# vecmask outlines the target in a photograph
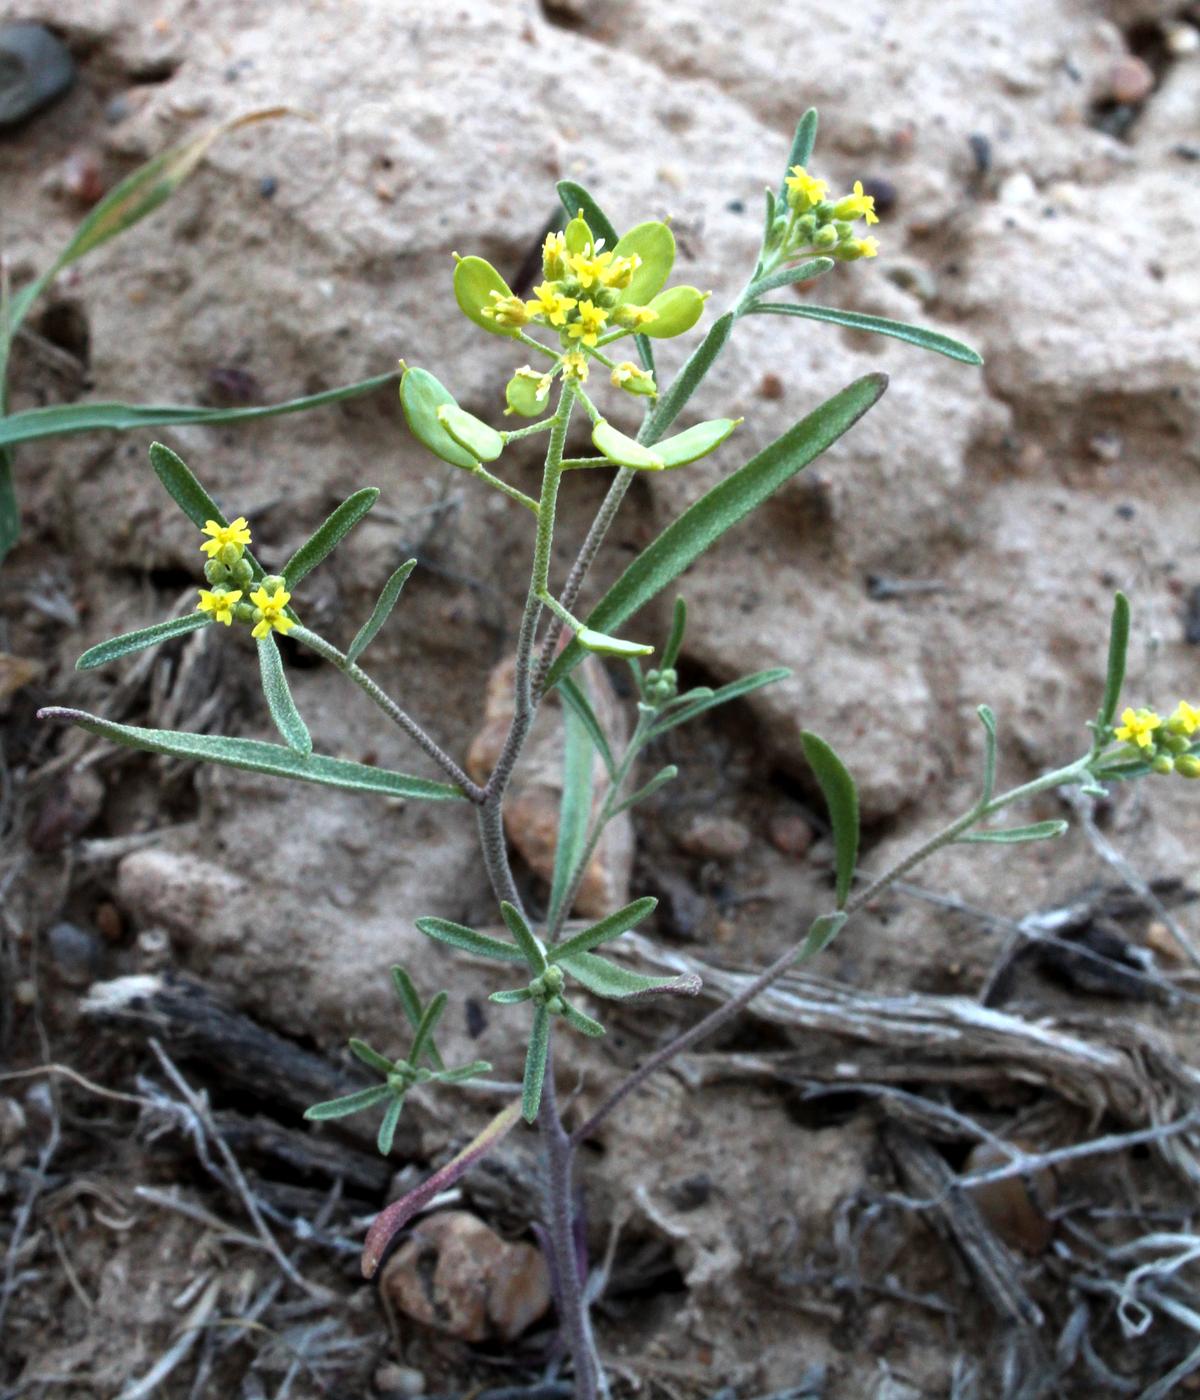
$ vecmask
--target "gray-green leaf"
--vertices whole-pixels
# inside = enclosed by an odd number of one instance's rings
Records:
[[[418,560],[414,558],[406,561],[395,570],[386,583],[370,616],[356,635],[347,652],[347,660],[353,664],[365,650],[386,621],[399,597],[405,582],[416,566]]]
[[[562,962],[596,947],[621,935],[634,927],[653,912],[657,905],[657,899],[650,897],[644,897],[632,902],[553,948],[549,951],[549,960],[553,963]]]
[[[325,559],[347,534],[372,508],[381,492],[376,488],[363,488],[344,500],[292,556],[282,570],[282,575],[289,589],[293,589],[308,573]]]
[[[563,707],[564,747],[562,764],[563,786],[560,800],[558,828],[547,921],[550,928],[556,927],[561,914],[571,912],[561,907],[568,895],[587,844],[593,797],[593,740],[589,729],[576,708],[569,705]]]
[[[306,758],[312,751],[312,740],[308,729],[295,704],[286,679],[280,654],[272,634],[256,639],[264,694],[273,720],[289,747]]]
[[[691,974],[669,977],[647,975],[630,971],[595,953],[583,952],[570,957],[555,960],[577,981],[595,995],[615,1001],[641,1001],[660,995],[696,995],[700,989],[701,983],[698,976]]]
[[[75,662],[77,670],[91,670],[123,656],[194,631],[211,624],[213,620],[208,614],[193,612],[181,617],[172,619],[113,638],[86,650]]]
[[[536,1120],[540,1105],[549,1045],[551,1014],[545,1007],[539,1006],[535,1011],[527,1054],[523,1079],[522,1114],[527,1122],[532,1123]]]
[[[425,935],[437,941],[481,956],[493,958],[506,962],[525,963],[525,957],[517,946],[478,932],[466,926],[436,917],[422,917],[415,921],[416,928]]]
[[[787,196],[786,178],[794,165],[808,166],[815,143],[818,125],[818,114],[816,108],[809,108],[805,112],[799,122],[794,136],[783,178],[780,183],[777,199],[779,204],[785,204]]]
[[[835,265],[834,260],[826,257],[817,257],[795,266],[781,268],[755,281],[747,290],[746,299],[749,300],[773,290],[790,285],[816,279],[830,271]]]
[[[983,365],[982,357],[969,346],[943,333],[886,318],[834,308],[795,302],[782,303],[756,302],[748,308],[748,313],[789,315],[838,325],[846,328],[886,335],[974,366]]]
[[[386,1084],[371,1086],[351,1094],[310,1106],[303,1115],[308,1121],[322,1121],[340,1118],[372,1107],[390,1095],[391,1091]]]
[[[565,704],[571,708],[585,728],[592,743],[601,757],[610,778],[616,774],[616,764],[610,747],[589,699],[572,677],[567,677],[558,684],[558,691]]]
[[[772,668],[740,679],[691,701],[687,695],[679,698],[684,702],[679,709],[664,716],[657,721],[647,737],[648,741],[658,737],[669,730],[696,717],[708,710],[739,698],[765,686],[787,678],[792,674],[790,668]]]
[[[811,731],[802,731],[801,740],[805,756],[813,770],[826,801],[834,837],[836,873],[836,898],[838,909],[843,908],[849,896],[857,860],[860,827],[857,791],[852,776],[830,745]]]
[[[377,1147],[380,1154],[386,1157],[391,1153],[395,1134],[403,1107],[404,1095],[396,1095],[391,1100],[386,1110],[378,1132]]]
[[[819,953],[833,941],[847,920],[847,914],[840,912],[819,916],[811,925],[803,945],[796,958],[798,964]]]
[[[1124,680],[1131,619],[1128,598],[1119,590],[1115,595],[1111,620],[1105,689],[1099,719],[1100,728],[1107,728],[1115,716]]]
[[[987,844],[1004,845],[1025,843],[1058,837],[1066,833],[1069,828],[1068,822],[1060,819],[1053,819],[1016,827],[972,832],[958,837],[957,842],[964,844]]]
[[[547,959],[543,946],[533,933],[520,911],[508,901],[501,901],[500,908],[503,919],[531,970],[538,976],[547,969]]]

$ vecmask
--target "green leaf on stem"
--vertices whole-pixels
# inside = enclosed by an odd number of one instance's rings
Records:
[[[312,752],[312,740],[308,729],[295,704],[288,685],[280,654],[272,633],[257,639],[257,645],[263,689],[273,721],[290,749],[307,758]]]
[[[66,721],[96,735],[131,748],[309,782],[348,791],[371,792],[386,796],[427,800],[466,800],[458,787],[373,766],[315,754],[306,757],[285,746],[257,740],[144,728],[116,723],[85,712],[62,707],[47,707],[37,712],[40,718]]]
[[[653,912],[657,905],[657,899],[650,897],[644,897],[630,903],[551,949],[548,954],[550,963],[557,963],[586,952],[629,931]]]
[[[646,644],[640,644],[612,636],[584,626],[576,634],[575,641],[585,650],[596,654],[628,659],[653,654],[653,647]]]
[[[562,907],[569,894],[587,845],[593,800],[593,739],[590,729],[574,707],[569,704],[563,707],[564,746],[562,764],[563,785],[560,801],[556,846],[547,919],[548,928],[556,928],[562,916],[571,913]]]
[[[522,963],[526,961],[521,949],[515,945],[476,931],[468,927],[436,917],[422,917],[415,921],[416,928],[425,935],[437,941],[474,954],[507,962]]]
[[[708,710],[727,703],[768,685],[788,678],[792,673],[790,669],[781,667],[770,669],[745,677],[693,699],[689,695],[679,696],[681,703],[678,709],[661,717],[649,732],[647,740],[657,738],[671,729],[694,718]]]
[[[784,176],[780,183],[777,199],[780,204],[786,203],[787,191],[786,179],[794,165],[807,166],[811,158],[816,139],[818,124],[818,114],[816,108],[808,108],[798,123],[788,158]]]
[[[500,906],[502,917],[531,971],[538,975],[546,970],[547,960],[544,948],[540,941],[533,933],[520,911],[508,901],[501,901]]]
[[[674,765],[667,765],[652,777],[648,782],[617,804],[613,809],[612,816],[617,816],[646,800],[678,776],[678,768]]]
[[[983,365],[982,357],[969,346],[940,332],[881,317],[829,307],[817,306],[805,303],[778,303],[756,302],[747,308],[747,314],[774,314],[795,316],[838,325],[848,329],[859,330],[889,336],[973,366]]]
[[[6,446],[0,449],[0,563],[5,558],[19,537],[20,527],[20,514],[15,492],[12,470],[12,453]],[[0,429],[7,420],[0,416]]]
[[[226,526],[229,522],[216,503],[178,455],[163,444],[155,442],[149,447],[149,455],[153,470],[168,493],[192,523],[201,531],[209,520]],[[262,579],[264,571],[248,548],[244,556],[251,566],[255,580]],[[289,607],[288,616],[295,616]]]
[[[670,426],[691,397],[723,349],[732,331],[736,318],[733,312],[726,312],[713,323],[702,342],[695,349],[658,401],[639,436],[642,443],[655,444]]]
[[[961,844],[983,844],[1006,845],[1025,843],[1058,837],[1066,833],[1069,828],[1069,822],[1059,819],[1053,819],[1011,828],[971,832],[958,837],[957,842]]]
[[[434,1031],[448,1004],[448,994],[444,991],[439,991],[430,1001],[424,1010],[416,1030],[408,1057],[409,1065],[418,1066],[422,1058],[432,1049]]]
[[[804,943],[795,960],[798,964],[823,951],[835,938],[847,920],[847,914],[840,912],[823,915],[814,920],[810,927]]]
[[[535,993],[527,987],[521,988],[501,990],[490,994],[488,999],[496,1004],[507,1005],[519,1004],[532,999]]]
[[[313,1105],[306,1109],[303,1116],[308,1121],[322,1121],[340,1118],[372,1107],[391,1095],[390,1089],[385,1083],[368,1087],[351,1094]]]
[[[817,257],[795,266],[781,268],[755,281],[747,290],[746,297],[747,301],[771,291],[787,286],[813,280],[827,274],[835,265],[834,260],[826,257]]]
[[[394,1062],[373,1049],[370,1045],[358,1038],[351,1038],[348,1043],[350,1049],[354,1056],[370,1068],[386,1076],[392,1073],[394,1068]]]
[[[983,785],[980,805],[985,806],[991,801],[994,791],[997,757],[997,728],[994,714],[988,705],[980,705],[977,709],[977,714],[985,730],[985,749]]]
[[[561,1016],[572,1028],[586,1036],[593,1038],[603,1037],[606,1033],[605,1028],[597,1021],[583,1013],[568,1003],[564,1002]]]
[[[674,668],[682,647],[686,628],[687,616],[687,607],[684,598],[678,597],[674,605],[671,630],[662,654],[660,666],[663,671]]]
[[[416,987],[407,971],[401,965],[393,965],[390,970],[394,989],[404,1011],[405,1016],[414,1032],[419,1028],[422,1018],[422,1003]],[[439,1071],[444,1069],[444,1062],[432,1042],[427,1047],[426,1054],[431,1064]]]
[[[370,616],[357,633],[347,652],[347,661],[354,664],[382,627],[393,609],[408,578],[418,563],[414,557],[406,561],[395,570],[386,583]]]
[[[551,1020],[551,1014],[543,1005],[535,1009],[523,1078],[522,1103],[522,1115],[528,1123],[533,1123],[538,1116],[548,1055]]]
[[[438,1082],[448,1084],[460,1083],[491,1072],[492,1066],[490,1062],[480,1060],[461,1067],[439,1072],[436,1077]]]
[[[630,971],[595,953],[585,952],[556,960],[570,975],[594,995],[616,1001],[643,1001],[659,995],[696,995],[701,988],[700,978],[693,974],[674,976],[650,976]]]
[[[1119,591],[1115,594],[1111,620],[1105,689],[1098,722],[1100,729],[1108,729],[1116,713],[1124,680],[1131,619],[1130,607],[1127,597]]]
[[[361,521],[377,501],[380,493],[377,488],[363,488],[350,496],[337,507],[308,539],[294,553],[281,571],[288,590],[292,589],[330,554],[355,525]]]
[[[857,860],[860,829],[858,796],[853,778],[832,747],[811,731],[802,731],[801,742],[805,756],[813,770],[828,807],[835,845],[836,901],[839,910],[844,907],[849,896]]]
[[[232,409],[184,405],[135,405],[122,402],[81,402],[27,410],[0,419],[0,445],[9,445],[51,437],[101,430],[133,430],[194,424],[215,426],[267,418],[300,412],[367,394],[395,380],[395,372],[389,372],[341,387],[271,405]]]
[[[565,706],[569,707],[586,730],[593,745],[600,756],[611,779],[616,773],[616,764],[611,749],[588,697],[574,680],[568,677],[559,683],[558,690]]]
[[[557,183],[556,188],[560,201],[568,219],[574,219],[581,211],[594,236],[604,239],[606,247],[614,248],[619,240],[615,229],[589,192],[582,185],[570,180],[562,180]]]
[[[717,540],[838,439],[876,403],[886,388],[887,377],[871,373],[843,389],[692,505],[628,566],[586,620],[589,628],[606,629],[619,626],[689,567]],[[559,655],[547,675],[547,687],[554,685],[583,660],[584,648],[575,640]]]
[[[386,1156],[390,1155],[393,1145],[395,1133],[401,1116],[404,1102],[404,1095],[400,1094],[393,1096],[385,1111],[379,1130],[377,1138],[377,1148],[381,1155]]]
[[[192,612],[181,617],[172,619],[113,638],[86,650],[76,661],[76,669],[82,671],[96,668],[118,658],[199,629],[211,624],[213,620],[209,615],[197,612]]]

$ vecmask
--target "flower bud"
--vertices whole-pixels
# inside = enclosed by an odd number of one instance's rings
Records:
[[[286,587],[286,581],[282,576],[268,575],[263,577],[261,585],[268,595],[273,595]]]
[[[231,542],[222,546],[216,557],[230,570],[242,557],[244,552],[244,546]]]
[[[838,245],[839,237],[837,228],[831,224],[827,224],[817,229],[812,239],[812,244],[816,249],[825,250],[833,248]]]
[[[253,578],[253,569],[249,561],[243,557],[230,569],[231,580],[236,588],[245,588],[250,584]]]
[[[624,361],[615,366],[611,375],[611,381],[614,386],[633,394],[653,397],[657,395],[657,388],[652,374],[630,361]]]
[[[1151,765],[1153,772],[1164,775],[1169,774],[1175,770],[1175,761],[1167,754],[1159,754],[1152,760]]]
[[[231,575],[230,569],[218,558],[211,558],[204,564],[204,575],[209,583],[215,585],[228,582]]]
[[[1200,778],[1200,758],[1191,753],[1174,758],[1174,769],[1180,776],[1190,779]]]

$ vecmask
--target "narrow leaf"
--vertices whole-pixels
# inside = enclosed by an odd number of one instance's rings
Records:
[[[557,183],[556,189],[568,219],[574,219],[582,209],[584,218],[595,237],[604,239],[608,248],[614,248],[619,240],[615,229],[590,193],[581,185],[571,180],[562,180]]]
[[[687,605],[682,597],[675,599],[671,630],[661,658],[661,669],[665,670],[674,668],[682,647],[686,628],[687,616]]]
[[[859,841],[859,807],[856,787],[850,773],[830,745],[811,731],[802,731],[801,740],[805,756],[814,772],[828,807],[835,845],[836,861],[836,904],[840,910],[848,899],[856,865]]]
[[[372,1107],[390,1095],[391,1091],[386,1084],[371,1086],[348,1095],[313,1105],[306,1109],[303,1116],[308,1121],[322,1121],[340,1118]]]
[[[409,1065],[418,1066],[422,1058],[432,1046],[434,1033],[448,1003],[448,994],[444,991],[439,991],[430,1001],[425,1008],[415,1033],[408,1058]]]
[[[983,365],[982,357],[970,347],[944,334],[910,324],[872,315],[803,303],[774,303],[756,302],[748,309],[749,313],[791,315],[838,325],[846,328],[887,335],[958,361],[975,366]]]
[[[651,797],[663,787],[678,776],[678,768],[674,765],[666,765],[645,784],[614,807],[612,814],[613,818],[630,809]]]
[[[786,202],[787,192],[786,178],[794,165],[807,166],[811,158],[817,133],[818,115],[816,108],[808,108],[798,124],[788,158],[784,176],[779,186],[778,201],[781,205]]]
[[[997,729],[994,714],[988,705],[980,705],[976,711],[985,730],[985,749],[983,786],[981,798],[981,804],[985,805],[990,802],[994,791],[997,756]]]
[[[1037,841],[1057,837],[1066,833],[1069,828],[1068,822],[1060,819],[1054,819],[1011,828],[974,832],[958,837],[957,841],[962,844],[987,844],[1006,845]]]
[[[363,488],[344,500],[292,556],[282,570],[287,587],[292,590],[308,573],[325,559],[347,534],[372,508],[381,492],[376,488]]]
[[[772,668],[743,678],[692,700],[687,695],[679,698],[685,702],[679,709],[660,718],[647,736],[648,741],[683,723],[687,722],[708,710],[727,703],[768,685],[788,678],[792,673],[789,668]]]
[[[843,389],[697,501],[628,566],[587,619],[588,627],[603,630],[619,626],[700,557],[718,539],[841,436],[879,400],[887,385],[886,375],[869,374]],[[547,677],[547,687],[571,672],[583,657],[584,649],[576,641],[568,645],[556,660]]]
[[[644,897],[630,903],[550,950],[549,959],[553,964],[588,951],[625,933],[647,917],[657,907],[657,899],[650,897]]]
[[[353,664],[365,650],[386,621],[399,597],[405,582],[416,566],[418,560],[414,558],[408,560],[396,569],[387,581],[369,618],[356,635],[347,652],[347,660]]]
[[[280,654],[272,633],[256,640],[258,652],[263,689],[272,718],[289,747],[304,758],[312,753],[312,740],[308,729],[295,704],[286,679]]]
[[[20,518],[12,471],[13,459],[8,447],[0,447],[0,563],[6,557],[19,537],[20,529]],[[8,420],[0,416],[0,432]]]
[[[488,999],[496,1004],[505,1005],[520,1004],[533,998],[534,993],[526,986],[525,988],[510,989],[498,991],[490,994]]]
[[[746,301],[779,288],[816,279],[830,271],[835,265],[834,260],[826,257],[817,257],[791,267],[781,268],[754,282],[747,290]]]
[[[373,766],[314,754],[305,757],[282,745],[248,739],[145,728],[116,723],[81,711],[60,707],[47,707],[38,712],[40,718],[61,720],[128,747],[309,782],[349,791],[372,792],[391,797],[430,800],[464,800],[464,795],[457,787]]]
[[[479,1060],[458,1068],[439,1071],[435,1077],[437,1082],[449,1084],[460,1083],[491,1072],[493,1066],[490,1062]]]
[[[394,1069],[394,1065],[392,1061],[375,1050],[361,1039],[351,1038],[348,1043],[351,1051],[360,1061],[369,1067],[386,1076],[392,1073]]]
[[[1128,598],[1120,591],[1115,594],[1111,621],[1105,690],[1098,724],[1103,728],[1110,726],[1116,713],[1124,680],[1131,619]]]
[[[639,434],[639,440],[645,444],[653,444],[661,438],[686,404],[721,352],[729,338],[736,320],[734,313],[728,311],[714,322],[703,340],[692,353],[660,398]]]
[[[377,1147],[380,1154],[386,1157],[391,1153],[395,1134],[403,1108],[404,1099],[403,1095],[394,1095],[387,1107],[378,1132],[377,1141]]]
[[[520,1119],[521,1103],[515,1100],[507,1106],[459,1153],[420,1185],[389,1206],[378,1215],[367,1233],[361,1265],[363,1276],[368,1279],[374,1276],[391,1242],[407,1223],[435,1197],[462,1177],[468,1169],[498,1145]]]
[[[178,455],[162,443],[151,443],[149,454],[152,467],[164,487],[186,516],[201,530],[210,519],[224,525],[229,523],[217,504]],[[247,549],[244,556],[251,564],[255,579],[260,579],[264,572],[252,553]],[[5,420],[0,420],[1,430]]]
[[[564,913],[563,904],[573,884],[587,844],[593,797],[593,743],[589,729],[575,709],[568,705],[563,707],[564,746],[562,764],[562,791],[560,800],[558,827],[547,919],[548,927],[555,927]]]
[[[548,1054],[551,1019],[551,1013],[544,1007],[538,1007],[535,1011],[524,1071],[522,1098],[522,1115],[528,1123],[536,1121],[540,1105]]]
[[[702,986],[699,977],[692,973],[672,977],[650,976],[630,971],[595,953],[584,952],[560,961],[560,965],[576,980],[595,995],[615,1001],[644,1001],[660,995],[696,995]]]
[[[559,683],[558,690],[565,704],[569,706],[586,729],[594,747],[601,757],[610,778],[614,777],[616,770],[616,764],[606,737],[588,698],[574,680],[568,677]]]
[[[401,965],[393,965],[390,970],[394,988],[403,1008],[407,1020],[414,1031],[419,1028],[422,1018],[422,1006],[420,997],[415,985],[406,970]],[[444,1069],[444,1061],[431,1042],[426,1051],[427,1058],[438,1071]]]
[[[804,943],[795,960],[798,964],[818,954],[833,941],[847,920],[847,914],[839,912],[818,917],[811,925]]]
[[[85,402],[30,409],[0,419],[0,445],[4,445],[98,430],[128,430],[193,424],[218,425],[262,419],[300,412],[367,394],[396,380],[396,374],[389,372],[331,390],[270,405],[239,408],[220,408],[184,405],[136,405],[120,402]]]
[[[213,619],[207,614],[192,612],[181,617],[172,619],[113,638],[86,650],[76,661],[76,669],[82,671],[96,668],[122,656],[136,652],[170,639],[195,631],[212,623]]]
[[[439,918],[422,916],[415,921],[416,928],[425,935],[437,941],[482,956],[508,962],[522,963],[526,960],[517,946],[478,932],[468,927]]]
[[[546,970],[547,962],[545,951],[541,943],[535,936],[522,915],[514,906],[506,901],[501,901],[500,908],[503,919],[531,970],[535,975],[539,975]]]
[[[605,1028],[597,1021],[565,1002],[560,1016],[574,1029],[591,1038],[599,1038],[606,1034]]]

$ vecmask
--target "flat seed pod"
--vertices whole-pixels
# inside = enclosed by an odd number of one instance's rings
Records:
[[[697,288],[678,284],[660,293],[648,304],[657,314],[656,319],[639,327],[640,333],[653,338],[671,338],[690,330],[700,318],[707,298]]]
[[[437,411],[438,420],[453,439],[479,462],[492,462],[499,457],[504,448],[504,440],[500,434],[486,423],[452,403],[440,405]]]
[[[580,215],[569,221],[564,232],[566,250],[570,254],[581,253],[594,244],[593,234],[588,224]]]
[[[543,377],[535,371],[524,369],[517,371],[506,385],[506,401],[508,412],[529,418],[541,417],[549,409],[549,391],[538,394]]]
[[[605,420],[601,420],[593,427],[592,440],[597,449],[609,460],[618,465],[645,470],[662,470],[666,464],[657,445],[653,452],[618,430]]]
[[[709,454],[722,444],[743,420],[723,418],[699,423],[679,434],[655,444],[654,452],[659,455],[666,469],[684,466]]]
[[[630,257],[635,255],[641,258],[641,264],[634,273],[628,287],[622,291],[621,301],[637,305],[646,304],[661,291],[673,266],[676,248],[674,236],[668,226],[660,221],[649,221],[636,226],[621,236],[614,250],[615,257]]]
[[[484,259],[473,255],[457,261],[454,273],[454,291],[459,307],[470,320],[488,332],[510,338],[516,334],[517,328],[500,325],[493,319],[482,315],[484,309],[494,307],[496,300],[490,293],[495,292],[502,298],[512,297],[513,293],[495,268]]]
[[[407,368],[402,377],[399,392],[402,408],[409,427],[415,437],[439,457],[453,465],[473,471],[478,464],[474,456],[452,438],[438,417],[438,410],[444,406],[457,407],[453,398],[440,382],[429,372],[419,368]]]
[[[594,653],[622,658],[629,658],[653,654],[652,646],[625,641],[584,627],[577,634],[577,639],[584,648]]]

